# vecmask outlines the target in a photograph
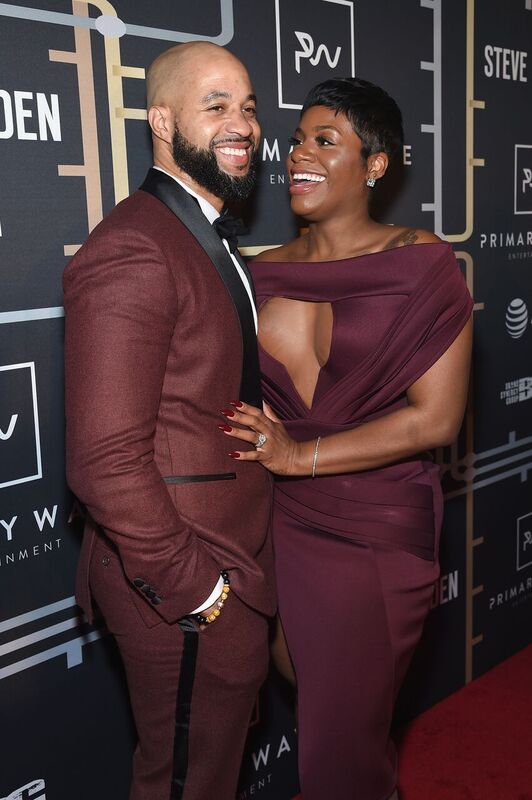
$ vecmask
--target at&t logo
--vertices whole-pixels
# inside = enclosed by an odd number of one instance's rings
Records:
[[[12,792],[4,798],[0,798],[0,800],[46,800],[44,789],[45,789],[45,783],[44,779],[36,779],[17,789]]]
[[[508,305],[506,313],[506,328],[509,335],[515,339],[521,338],[525,332],[528,325],[528,310],[525,302],[519,298],[515,298]]]

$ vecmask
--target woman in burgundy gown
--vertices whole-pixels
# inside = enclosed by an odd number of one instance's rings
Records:
[[[257,444],[255,452],[232,451],[231,456],[259,461],[277,476],[273,525],[281,622],[297,679],[300,784],[304,800],[385,800],[396,797],[396,758],[389,736],[393,706],[430,605],[433,584],[438,575],[438,541],[443,511],[438,471],[427,450],[450,443],[458,433],[466,401],[471,341],[471,299],[450,246],[426,231],[378,224],[369,217],[368,202],[372,186],[384,176],[389,160],[400,151],[402,136],[401,112],[383,89],[353,78],[328,81],[312,89],[306,100],[288,161],[292,210],[307,221],[309,232],[279,248],[263,253],[252,265],[259,308],[259,338],[266,414],[238,402],[226,416],[245,428],[224,425],[226,435]]]

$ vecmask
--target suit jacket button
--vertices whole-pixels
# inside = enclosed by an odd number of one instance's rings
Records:
[[[133,584],[138,588],[142,588],[145,584],[145,581],[141,578],[136,578],[133,580]]]
[[[103,556],[101,562],[104,567],[110,566],[109,565],[111,560],[110,557],[106,556]]]
[[[158,596],[156,595],[151,598],[151,601],[153,605],[157,605],[161,603],[162,601],[162,599]]]

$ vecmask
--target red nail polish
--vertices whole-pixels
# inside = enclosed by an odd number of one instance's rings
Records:
[[[241,408],[243,405],[244,404],[240,401],[230,401],[230,404],[238,408]]]
[[[228,455],[233,458],[240,458],[240,453],[238,452],[230,452]]]
[[[217,427],[221,430],[226,432],[230,432],[233,430],[231,426],[225,424],[221,424]]]
[[[221,413],[227,417],[233,417],[234,415],[234,411],[229,409],[223,409],[225,410],[221,410],[220,414]]]

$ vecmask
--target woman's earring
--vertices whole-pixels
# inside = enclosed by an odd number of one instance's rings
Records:
[[[376,184],[376,179],[371,174],[367,179],[367,181],[366,182],[368,187],[373,188]]]

